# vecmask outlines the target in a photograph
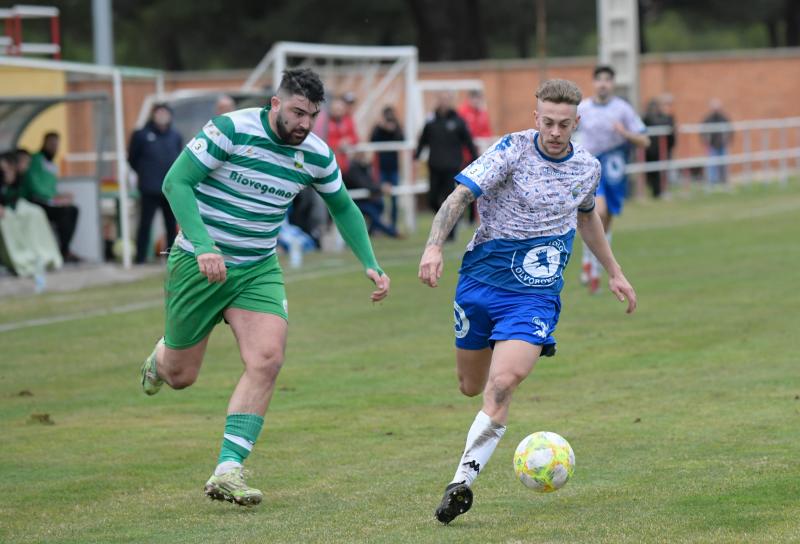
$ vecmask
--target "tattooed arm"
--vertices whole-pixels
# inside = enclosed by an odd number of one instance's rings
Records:
[[[443,271],[442,245],[464,211],[476,198],[470,189],[463,185],[458,184],[455,189],[447,198],[434,218],[429,237],[420,263],[418,276],[422,282],[432,287],[436,287]]]

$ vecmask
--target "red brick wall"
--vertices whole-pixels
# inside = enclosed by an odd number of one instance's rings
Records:
[[[640,95],[642,104],[662,93],[670,93],[674,99],[674,112],[678,123],[698,123],[705,116],[710,98],[715,97],[722,101],[724,109],[732,120],[741,120],[800,116],[800,102],[797,95],[800,88],[800,48],[729,53],[699,53],[644,56],[640,69]],[[487,101],[494,131],[499,134],[531,127],[533,118],[534,92],[539,82],[538,65],[534,60],[516,61],[486,61],[462,63],[422,64],[419,71],[419,79],[481,79],[485,87]],[[237,89],[247,76],[249,71],[238,70],[229,72],[166,74],[166,90],[190,88]],[[547,77],[571,79],[577,82],[587,96],[592,93],[592,70],[595,61],[591,58],[552,59],[547,67]],[[125,80],[125,121],[127,134],[132,130],[144,97],[154,91],[153,81]],[[684,135],[678,139],[677,157],[695,156],[704,152],[697,135]],[[80,135],[87,125],[78,111],[71,113],[74,125],[70,130],[76,146],[82,151]],[[98,83],[70,82],[70,91],[98,89]],[[800,146],[800,130],[795,129],[788,134],[788,144]],[[753,149],[760,149],[762,134],[753,134]],[[733,153],[741,149],[742,137],[734,140]],[[772,148],[778,144],[778,135],[775,131],[770,136]]]

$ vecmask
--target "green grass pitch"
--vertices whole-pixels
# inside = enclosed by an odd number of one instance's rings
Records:
[[[433,510],[453,472],[480,400],[461,397],[456,387],[452,341],[452,296],[466,232],[448,249],[444,282],[436,291],[420,285],[415,274],[429,219],[409,241],[376,240],[378,257],[393,279],[390,299],[376,306],[367,301],[370,287],[349,254],[311,256],[302,270],[286,272],[291,321],[287,358],[262,436],[248,462],[251,483],[265,492],[263,505],[249,510],[206,500],[201,490],[214,465],[220,443],[227,400],[242,367],[226,326],[215,329],[201,376],[193,387],[146,398],[139,389],[138,368],[162,330],[161,281],[154,279],[121,286],[0,301],[0,325],[45,317],[83,313],[89,317],[0,332],[0,543],[391,542],[618,543],[667,542],[799,542],[800,533],[800,183],[749,187],[732,192],[661,202],[631,202],[615,227],[614,250],[641,298],[637,313],[628,317],[609,292],[590,298],[578,284],[578,256],[568,268],[556,358],[543,360],[515,394],[506,435],[476,484],[474,509],[446,528],[433,520]],[[521,437],[538,430],[554,431],[569,439],[577,458],[576,474],[565,488],[550,495],[536,495],[515,480],[511,456]],[[113,306],[128,311],[98,315]]]

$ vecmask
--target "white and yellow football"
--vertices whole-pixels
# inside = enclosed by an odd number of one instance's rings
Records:
[[[573,474],[575,465],[575,456],[570,444],[561,436],[555,433],[542,431],[534,433],[524,438],[517,447],[514,456],[514,469],[517,476],[524,485],[536,491],[545,493],[555,491],[563,487]]]

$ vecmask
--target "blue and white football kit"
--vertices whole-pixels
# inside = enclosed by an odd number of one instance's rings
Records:
[[[543,153],[538,143],[538,131],[528,130],[505,136],[456,176],[456,181],[470,189],[477,199],[480,223],[464,254],[454,304],[456,347],[477,350],[493,346],[495,341],[517,339],[543,346],[542,355],[551,357],[555,352],[555,340],[552,336],[559,318],[563,271],[570,258],[577,222],[577,212],[591,212],[594,208],[594,195],[600,179],[600,163],[580,145],[574,144],[569,154],[561,159],[552,159]]]
[[[644,133],[647,128],[629,103],[615,95],[605,104],[596,103],[592,98],[583,100],[578,107],[578,113],[580,120],[577,139],[583,147],[600,161],[602,170],[601,180],[596,195],[605,197],[610,215],[620,215],[627,192],[627,179],[625,172],[630,146],[625,137],[615,130],[614,125],[620,122],[629,132]]]

